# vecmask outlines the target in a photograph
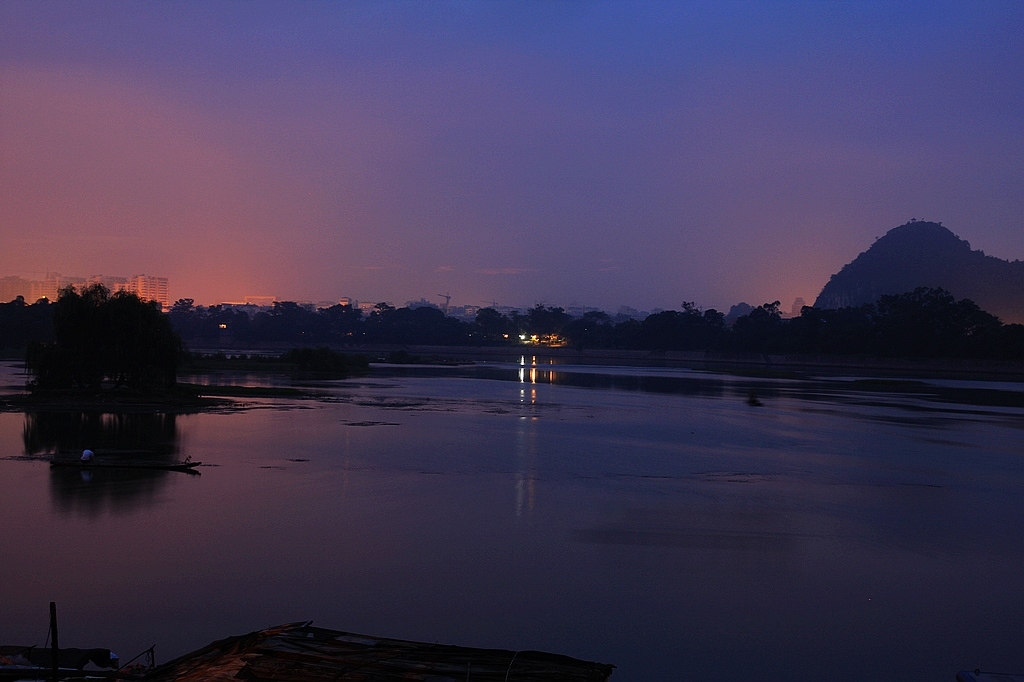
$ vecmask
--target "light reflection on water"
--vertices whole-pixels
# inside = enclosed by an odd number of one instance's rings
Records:
[[[1024,631],[1024,536],[1022,414],[1006,384],[1002,393],[957,393],[959,385],[936,388],[717,376],[678,370],[544,368],[515,364],[466,368],[377,370],[370,378],[310,383],[330,396],[320,401],[262,400],[246,412],[181,416],[174,421],[174,455],[213,463],[199,478],[170,473],[154,481],[115,481],[112,489],[138,492],[127,505],[104,493],[99,504],[79,502],[89,483],[61,488],[44,462],[0,459],[0,522],[5,530],[0,583],[19,587],[0,591],[0,641],[33,643],[45,629],[46,601],[61,604],[61,639],[83,646],[111,646],[128,657],[156,642],[162,660],[222,637],[281,622],[313,618],[319,625],[388,636],[471,645],[551,650],[619,665],[612,680],[677,679],[681,668],[696,679],[949,679],[961,668],[1024,669],[1019,646]],[[26,415],[0,413],[0,444],[8,457],[26,454]],[[753,386],[764,407],[747,404]]]

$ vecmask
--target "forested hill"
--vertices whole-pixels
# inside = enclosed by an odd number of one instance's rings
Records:
[[[882,295],[910,292],[919,287],[943,288],[958,298],[969,299],[1007,323],[1024,322],[1024,262],[1003,260],[972,249],[969,243],[938,223],[923,221],[912,221],[890,231],[833,276],[820,293],[814,305],[818,308],[833,309],[873,303]]]

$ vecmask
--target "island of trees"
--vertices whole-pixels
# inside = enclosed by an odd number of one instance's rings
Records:
[[[31,377],[29,384],[33,400],[91,400],[129,402],[157,400],[161,404],[177,407],[200,407],[211,403],[199,396],[194,387],[177,385],[177,371],[181,363],[190,359],[181,338],[172,327],[172,317],[163,313],[158,302],[142,300],[138,295],[126,291],[110,292],[100,283],[78,290],[71,286],[61,290],[57,301],[51,304],[44,300],[28,306],[20,299],[0,306],[0,345],[9,350],[19,344],[24,345],[25,368]],[[343,375],[367,361],[325,348],[296,348],[267,360],[276,366],[302,372]]]
[[[53,334],[28,341],[25,366],[33,376],[33,387],[43,391],[75,389],[94,392],[106,385],[116,389],[124,388],[148,392],[171,389],[176,385],[176,370],[182,354],[182,343],[171,327],[170,319],[162,313],[158,303],[141,300],[136,294],[122,291],[112,294],[100,283],[77,292],[74,287],[63,288],[55,305],[39,304],[50,315]],[[13,306],[13,312],[24,312],[33,322],[44,316],[41,312],[26,310],[36,307],[20,305],[17,301],[7,306]]]
[[[178,300],[166,314],[130,295],[93,290],[67,292],[57,303],[15,301],[0,305],[0,347],[11,357],[29,348],[29,364],[41,384],[89,386],[104,381],[127,385],[170,381],[179,351],[178,338],[191,348],[330,347],[339,350],[387,344],[520,347],[524,344],[563,346],[579,349],[609,349],[860,356],[886,358],[969,358],[1024,360],[1024,324],[1005,324],[967,299],[959,300],[943,289],[920,288],[906,293],[881,296],[873,303],[834,309],[804,307],[799,317],[783,319],[778,301],[761,305],[729,324],[722,312],[685,303],[679,309],[655,313],[642,320],[615,321],[604,312],[590,312],[575,318],[561,308],[539,305],[522,312],[503,313],[493,308],[482,308],[472,321],[458,320],[433,307],[397,308],[381,303],[368,316],[349,306],[310,309],[289,301],[252,315],[227,306],[197,306],[189,299]]]

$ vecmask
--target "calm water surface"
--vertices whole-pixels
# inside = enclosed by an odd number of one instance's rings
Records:
[[[253,400],[242,410],[184,416],[0,414],[0,643],[44,643],[48,601],[59,602],[62,644],[110,647],[127,658],[155,643],[160,661],[226,636],[284,622],[310,619],[320,626],[386,636],[475,646],[548,650],[618,665],[612,680],[858,679],[951,681],[957,669],[1024,670],[1024,385],[939,382],[927,385],[846,380],[812,381],[731,378],[680,370],[525,365],[389,371],[370,378],[300,383],[319,392],[317,400]],[[84,446],[142,448],[171,461],[189,456],[205,463],[201,476],[167,473],[86,477],[48,468],[45,454]],[[20,383],[14,365],[0,365],[0,387]],[[747,404],[752,390],[762,406]]]

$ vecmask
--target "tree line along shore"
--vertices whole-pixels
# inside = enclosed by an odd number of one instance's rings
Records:
[[[481,309],[473,321],[458,320],[432,307],[396,308],[380,303],[368,316],[351,307],[339,305],[312,310],[287,301],[254,315],[224,306],[195,306],[189,299],[180,300],[166,313],[130,294],[111,294],[98,286],[79,291],[65,290],[57,302],[28,304],[18,300],[0,305],[0,350],[8,357],[24,357],[27,350],[31,364],[40,360],[74,365],[95,376],[100,358],[120,362],[118,380],[124,384],[155,379],[161,362],[168,369],[179,364],[187,348],[332,347],[387,345],[447,346],[520,349],[561,348],[576,350],[663,351],[859,357],[870,358],[1024,360],[1024,324],[1005,324],[967,299],[958,300],[943,289],[920,288],[903,294],[882,296],[875,303],[836,309],[804,308],[798,317],[783,319],[777,302],[764,304],[729,323],[721,312],[684,303],[680,309],[655,313],[642,320],[615,321],[605,312],[589,312],[574,318],[561,308],[538,305],[525,311],[504,314],[492,308]],[[78,349],[61,354],[60,347]]]
[[[203,371],[203,357],[192,357],[157,302],[141,300],[135,293],[121,291],[111,294],[103,285],[92,285],[79,292],[73,286],[62,290],[55,304],[14,302],[0,306],[0,333],[24,343],[24,365],[29,376],[28,391],[0,397],[0,410],[23,409],[44,405],[49,409],[91,409],[187,411],[225,406],[224,397],[269,397],[298,394],[294,388],[210,387],[178,383],[178,372],[184,362],[191,364],[194,371]],[[341,377],[366,368],[369,359],[321,348],[297,348],[265,360],[263,367]]]

